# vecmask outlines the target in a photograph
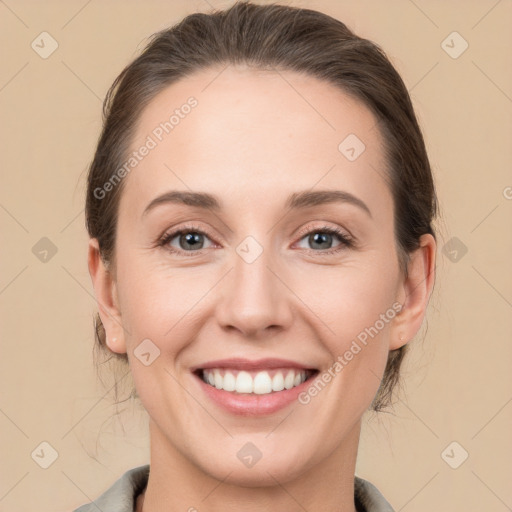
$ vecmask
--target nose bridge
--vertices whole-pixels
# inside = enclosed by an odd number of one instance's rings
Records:
[[[286,288],[276,275],[276,260],[272,252],[271,237],[269,233],[262,244],[253,237],[248,235],[233,251],[233,269],[229,274],[223,301],[219,308],[219,320],[225,327],[232,326],[246,335],[256,335],[270,327],[286,327],[291,317],[289,299]]]

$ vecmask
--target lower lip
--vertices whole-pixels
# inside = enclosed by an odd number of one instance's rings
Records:
[[[286,407],[297,400],[299,394],[309,387],[316,375],[314,375],[299,385],[290,389],[266,394],[239,393],[222,390],[204,382],[200,376],[194,374],[205,394],[214,402],[223,409],[233,414],[245,416],[258,416],[271,414],[280,410]]]

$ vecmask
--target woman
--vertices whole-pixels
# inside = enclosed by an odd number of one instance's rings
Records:
[[[120,74],[107,95],[103,130],[89,171],[86,216],[90,239],[88,264],[99,307],[96,332],[98,344],[129,364],[138,397],[149,414],[150,464],[128,471],[97,500],[76,510],[156,512],[163,511],[393,511],[376,486],[354,475],[362,416],[369,407],[379,410],[389,404],[407,344],[421,327],[434,282],[436,194],[424,143],[405,85],[378,46],[353,34],[342,22],[312,10],[238,2],[227,10],[187,16],[179,25],[156,34],[143,53]]]

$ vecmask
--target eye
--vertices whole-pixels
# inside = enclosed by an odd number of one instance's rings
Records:
[[[308,242],[313,249],[306,248],[307,250],[325,255],[329,255],[354,246],[354,239],[348,234],[339,229],[328,226],[325,226],[306,231],[306,236],[301,237],[301,241],[305,239],[307,244]],[[336,247],[332,247],[333,239],[338,239],[339,243]]]
[[[165,233],[159,242],[159,246],[163,246],[171,252],[183,254],[187,256],[192,256],[200,252],[205,248],[205,240],[209,240],[207,233],[197,227],[192,225],[181,227],[180,229]]]
[[[202,250],[214,246],[211,242],[208,234],[198,227],[193,225],[188,225],[178,229],[165,233],[159,241],[158,245],[173,253],[188,256],[193,256],[201,253]],[[302,231],[300,241],[306,239],[306,243],[310,244],[312,248],[304,248],[308,251],[320,255],[329,255],[355,246],[355,242],[352,236],[337,228],[326,226],[318,228]],[[338,239],[338,245],[332,247],[333,240]],[[205,247],[205,241],[210,241],[210,245]]]

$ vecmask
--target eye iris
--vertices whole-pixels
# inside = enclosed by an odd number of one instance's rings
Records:
[[[319,233],[317,232],[316,234],[310,235],[309,240],[313,247],[318,243],[318,244],[325,243],[326,239],[328,242],[333,240],[332,239],[332,235],[328,233]],[[326,247],[319,247],[321,249]]]
[[[180,247],[185,250],[191,248],[185,246],[181,242],[184,238],[186,240],[186,244],[192,244],[192,248],[197,248],[197,243],[199,242],[200,243],[202,235],[200,233],[190,232],[186,233],[188,234],[180,236]]]

